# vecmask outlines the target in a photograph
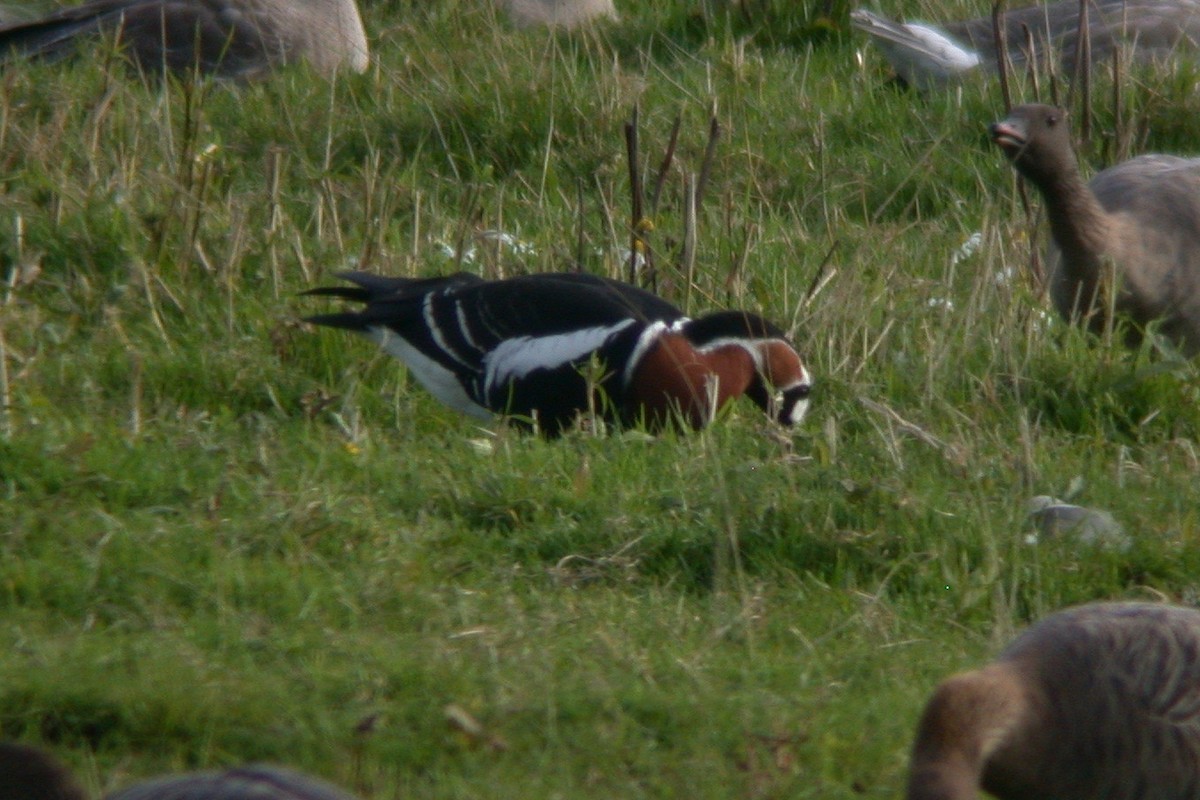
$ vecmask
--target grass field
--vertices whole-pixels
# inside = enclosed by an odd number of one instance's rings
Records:
[[[704,18],[690,2],[620,3],[622,23],[572,35],[514,31],[488,7],[465,0],[366,4],[373,69],[328,83],[297,67],[255,86],[143,86],[108,58],[7,66],[0,76],[0,393],[0,734],[50,746],[98,793],[160,771],[264,760],[291,763],[374,798],[895,798],[903,784],[910,734],[926,694],[944,674],[981,662],[1031,619],[1067,604],[1101,598],[1200,598],[1200,377],[1195,366],[1148,346],[1135,353],[1068,329],[1050,314],[1028,265],[1039,234],[1023,213],[1012,171],[984,131],[1004,110],[995,80],[922,97],[890,87],[881,57],[846,30],[845,9],[774,0]],[[442,408],[366,341],[299,322],[331,304],[296,295],[349,267],[405,276],[464,268],[494,276],[572,267],[618,276],[629,240],[630,190],[623,127],[637,104],[643,170],[653,179],[678,115],[679,143],[650,232],[660,292],[692,310],[744,306],[790,326],[818,382],[808,420],[786,437],[746,403],[699,436],[573,435],[552,443],[475,423]],[[1130,151],[1200,152],[1195,69],[1097,78],[1089,170]],[[1026,499],[1064,493],[1112,512],[1135,541],[1127,553],[1059,541],[1027,542]],[[697,221],[694,265],[683,259],[685,185],[702,167],[713,111],[721,129]],[[965,5],[910,5],[893,11],[936,18],[968,13]],[[520,249],[480,234],[510,232]]]

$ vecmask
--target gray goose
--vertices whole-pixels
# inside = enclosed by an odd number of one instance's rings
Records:
[[[994,70],[998,63],[991,15],[933,26],[920,23],[899,23],[862,9],[851,12],[852,25],[871,36],[901,79],[922,89],[957,80],[978,69]],[[1096,0],[1089,4],[1088,29],[1092,62],[1105,62],[1118,48],[1127,49],[1138,62],[1165,61],[1180,51],[1194,51],[1200,48],[1200,0]],[[1052,57],[1063,74],[1071,74],[1079,33],[1079,0],[1057,0],[1051,3],[1010,10],[1005,13],[1003,36],[1009,57],[1015,66],[1023,66],[1032,55],[1041,63]],[[1029,38],[1033,40],[1034,54],[1028,52]]]
[[[911,758],[907,800],[974,800],[980,787],[1001,800],[1190,800],[1200,797],[1200,610],[1152,603],[1095,603],[1052,614],[1022,633],[989,666],[948,678],[935,691],[920,720]]]
[[[279,65],[305,60],[322,74],[331,75],[338,69],[365,70],[368,63],[368,44],[355,0],[89,0],[80,5],[65,7],[36,20],[9,24],[0,29],[0,58],[17,54],[31,57],[60,58],[77,50],[80,37],[104,34],[116,37],[131,60],[143,71],[152,74],[167,70],[182,73],[194,70],[224,78],[242,79],[260,77]]]
[[[285,768],[266,766],[248,766],[221,771],[200,772],[159,778],[134,785],[107,796],[104,800],[357,800],[354,796],[320,780]],[[29,746],[6,742],[0,744],[0,800],[87,800],[86,794],[65,766],[45,752]]]
[[[515,25],[522,28],[541,26],[563,28],[571,28],[599,19],[617,19],[617,14],[612,0],[502,0],[502,4],[506,9]]]
[[[1049,291],[1058,312],[1069,321],[1084,321],[1097,331],[1106,325],[1108,276],[1115,274],[1118,286],[1114,309],[1140,327],[1159,320],[1162,332],[1190,356],[1200,351],[1200,160],[1166,155],[1144,155],[1106,169],[1085,183],[1072,148],[1065,111],[1046,105],[1015,106],[1006,119],[990,126],[991,137],[1010,159],[1017,171],[1037,187],[1044,199],[1051,232],[1048,262]]]

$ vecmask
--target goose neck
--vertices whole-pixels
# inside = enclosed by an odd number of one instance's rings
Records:
[[[1056,175],[1041,184],[1040,188],[1046,203],[1047,215],[1054,240],[1064,255],[1064,262],[1068,264],[1097,264],[1106,249],[1109,223],[1109,216],[1076,168]]]

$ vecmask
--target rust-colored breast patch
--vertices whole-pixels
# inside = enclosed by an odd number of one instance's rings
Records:
[[[731,399],[741,395],[754,377],[754,366],[750,354],[734,344],[698,353],[682,335],[669,333],[664,335],[645,355],[634,371],[627,391],[626,414],[632,422],[643,416],[646,424],[652,427],[661,427],[671,422],[677,412],[691,428],[699,429],[709,422],[715,412]],[[714,393],[716,402],[714,409],[711,403]]]

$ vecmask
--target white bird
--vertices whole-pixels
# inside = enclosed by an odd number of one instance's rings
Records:
[[[900,78],[907,84],[919,88],[931,88],[942,85],[978,67],[981,62],[979,54],[955,41],[937,28],[921,23],[898,23],[884,18],[864,9],[858,9],[851,13],[852,26],[870,35]]]
[[[852,24],[872,37],[899,76],[906,82],[918,88],[931,88],[964,77],[978,69],[994,71],[997,67],[997,52],[993,21],[990,15],[935,26],[919,23],[898,23],[861,9],[851,13]],[[1090,55],[1093,63],[1107,62],[1118,49],[1126,53],[1126,59],[1145,63],[1170,60],[1181,52],[1195,52],[1200,46],[1200,0],[1093,0],[1087,4]],[[1049,3],[1010,10],[1005,13],[1002,37],[1011,64],[1019,67],[1029,63],[1054,63],[1061,74],[1070,75],[1074,65],[1081,26],[1079,0],[1057,0]]]

